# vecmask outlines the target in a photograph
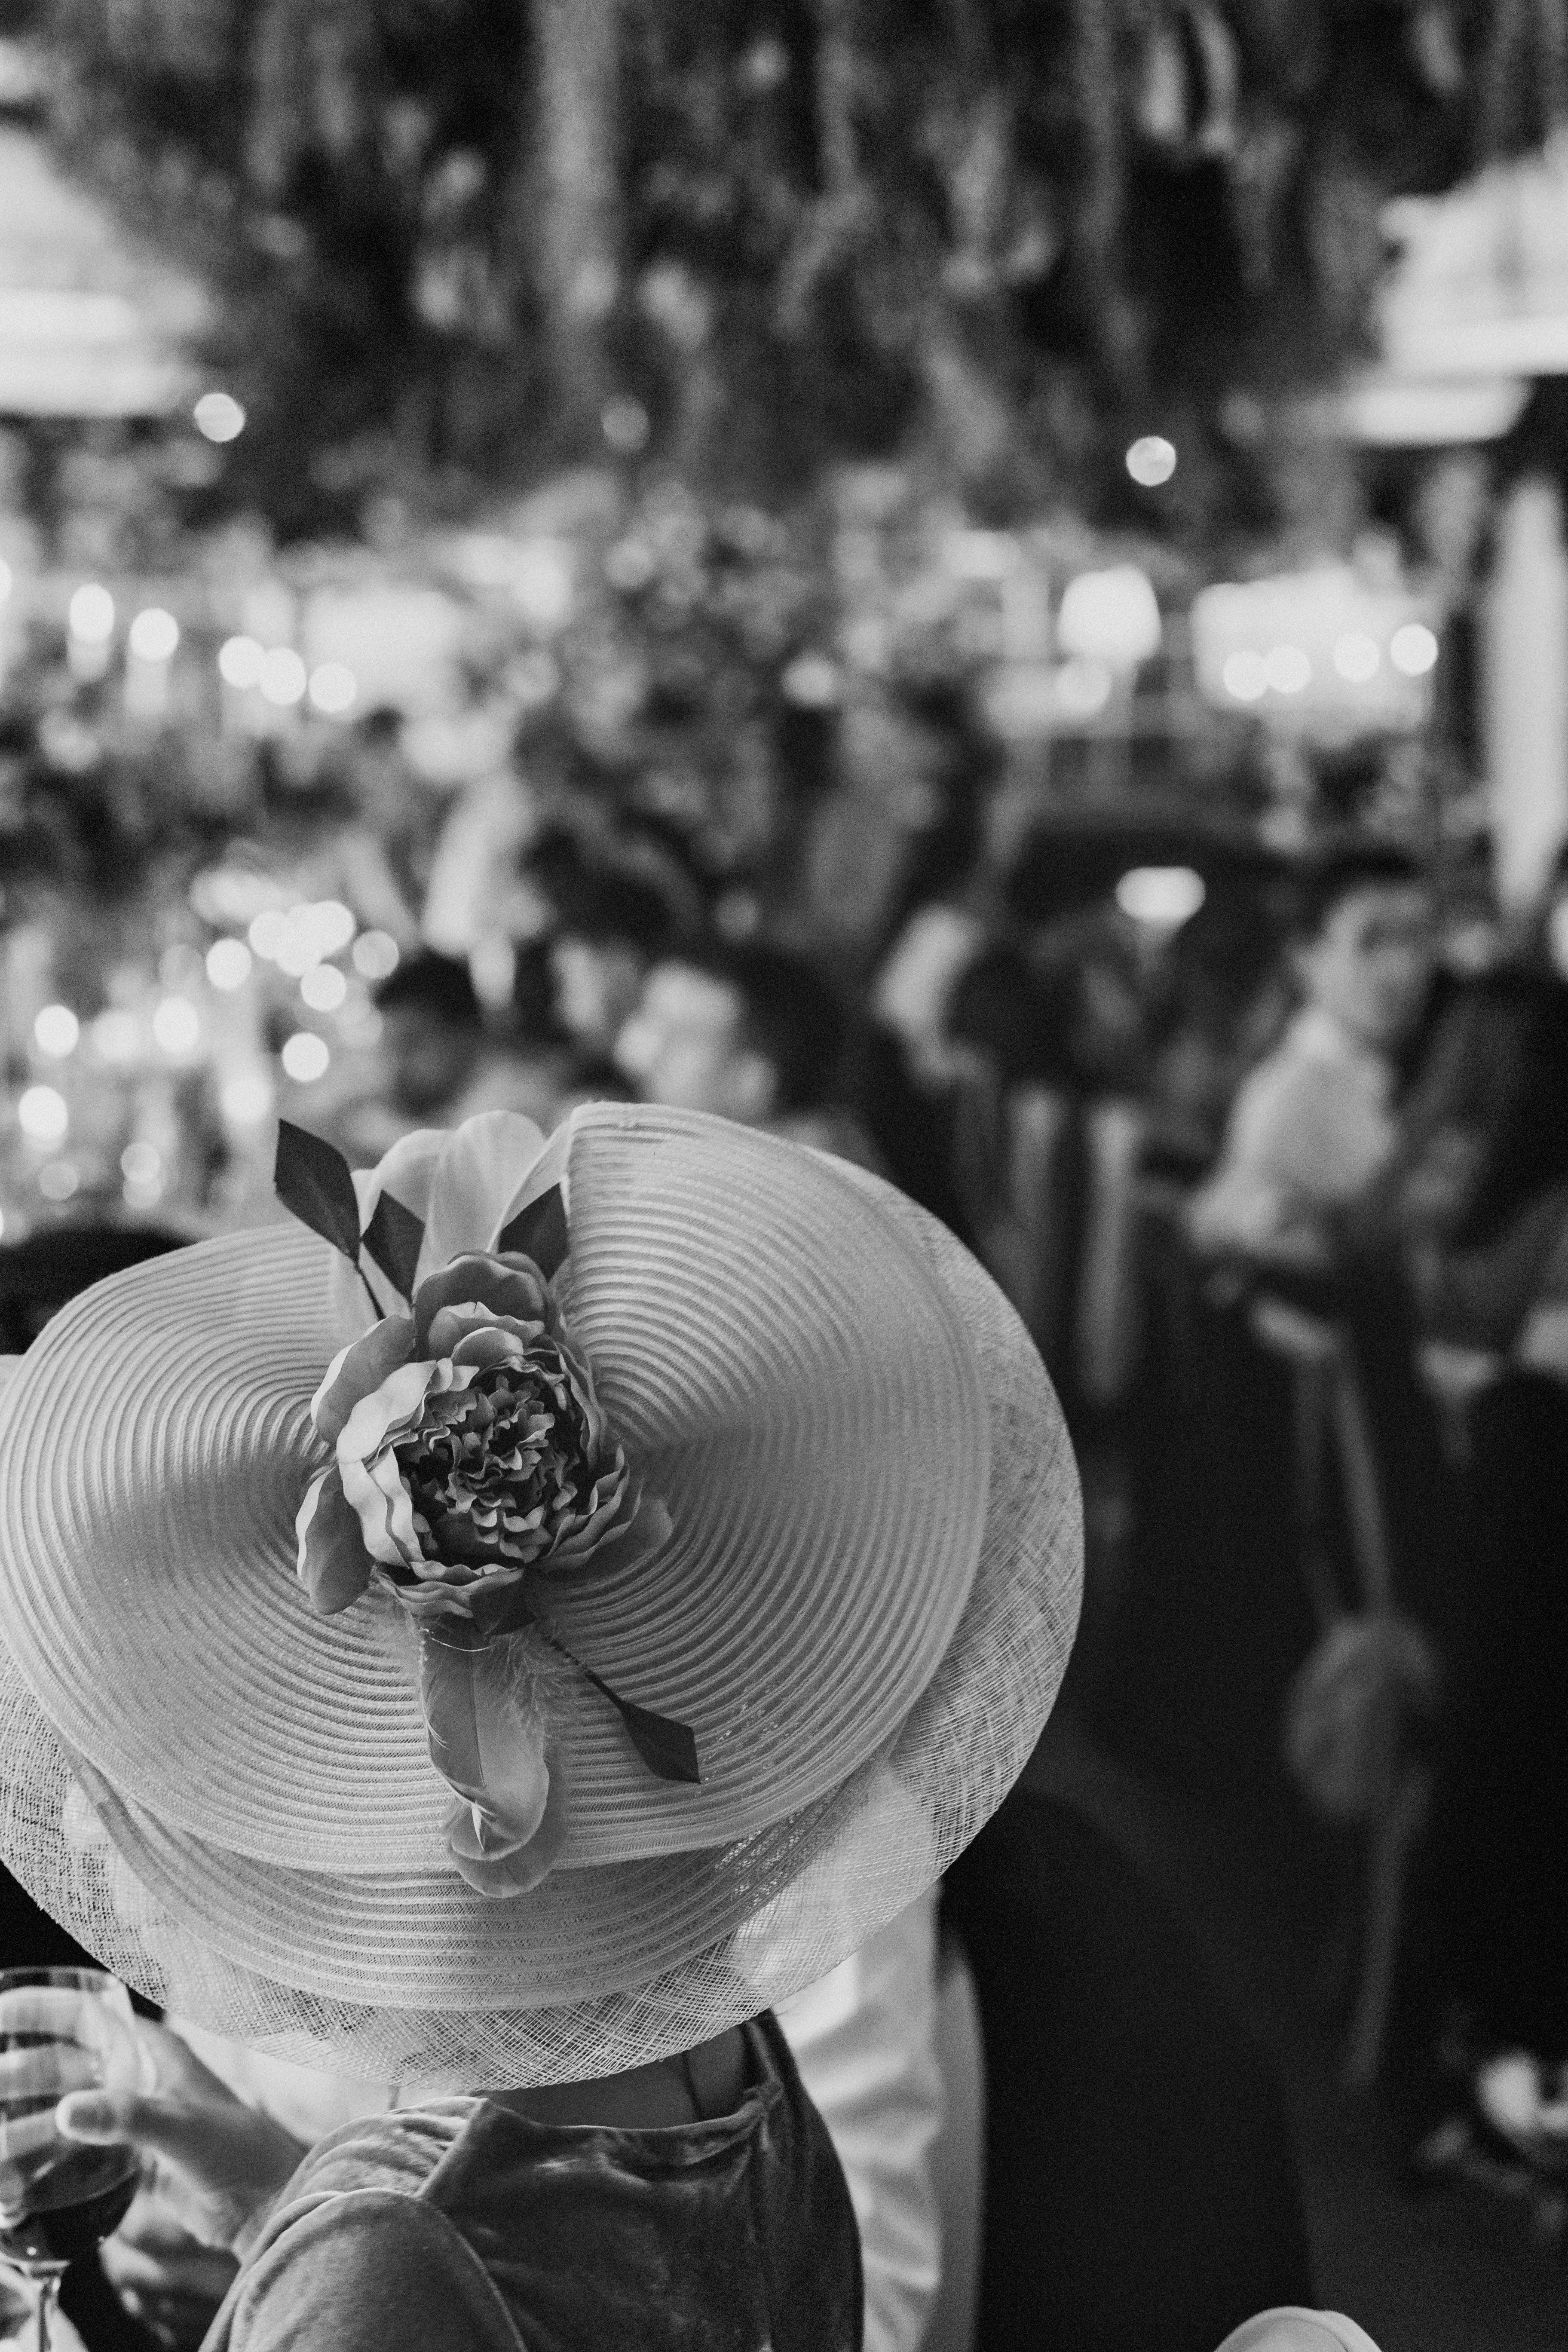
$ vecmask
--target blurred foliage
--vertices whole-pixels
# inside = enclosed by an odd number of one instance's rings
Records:
[[[1568,61],[1562,0],[42,0],[58,149],[130,221],[204,272],[221,296],[210,360],[251,413],[213,498],[259,506],[288,533],[342,523],[388,488],[518,486],[590,456],[662,457],[691,478],[765,496],[796,487],[826,462],[920,451],[980,516],[1071,500],[1111,524],[1147,517],[1118,459],[1133,430],[1180,433],[1184,462],[1168,527],[1194,538],[1265,492],[1256,415],[1273,387],[1328,373],[1362,345],[1383,250],[1378,210],[1389,193],[1436,190],[1481,160],[1539,139],[1564,111]]]

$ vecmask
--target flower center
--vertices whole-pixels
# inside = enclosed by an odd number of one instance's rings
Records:
[[[395,1456],[414,1506],[415,1527],[426,1559],[453,1559],[477,1565],[525,1565],[550,1550],[563,1519],[580,1513],[590,1498],[595,1476],[586,1421],[574,1395],[568,1372],[552,1341],[542,1337],[529,1347],[522,1360],[482,1370],[468,1388],[433,1399],[421,1428],[395,1446]]]

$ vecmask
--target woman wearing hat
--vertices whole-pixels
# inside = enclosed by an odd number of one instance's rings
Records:
[[[1054,1398],[1016,1319],[966,1254],[889,1189],[752,1132],[687,1113],[595,1105],[551,1142],[506,1114],[407,1139],[357,1183],[298,1138],[281,1190],[315,1228],[230,1235],[101,1286],[59,1316],[13,1381],[0,1433],[1,1848],[35,1895],[149,2000],[288,2059],[401,2083],[407,2105],[300,2151],[156,2036],[164,2079],[139,2106],[61,2111],[79,2136],[130,2133],[183,2171],[198,2221],[245,2255],[213,2345],[742,2345],[818,2352],[859,2342],[859,2255],[841,2175],[770,2012],[904,1909],[987,1820],[1027,1758],[1060,1680],[1077,1612],[1079,1551],[1077,1481]]]
[[[1078,1484],[1055,1399],[1015,1316],[965,1252],[888,1186],[750,1130],[680,1112],[595,1105],[551,1142],[508,1114],[406,1139],[367,1178],[298,1135],[280,1156],[280,1191],[321,1237],[282,1229],[226,1237],[116,1276],[63,1311],[15,1373],[0,1420],[0,1853],[39,1901],[148,2000],[286,2060],[400,2083],[405,2105],[346,2125],[310,2149],[226,2092],[171,2032],[142,2028],[158,2077],[151,2090],[74,2093],[56,2118],[70,2138],[132,2141],[158,2163],[195,2233],[242,2256],[210,2352],[550,2347],[847,2352],[861,2340],[860,2259],[843,2177],[770,2011],[904,1912],[992,1815],[1036,1743],[1071,1644],[1080,1563]],[[1281,2312],[1240,2331],[1235,2352],[1369,2352],[1350,2322]],[[30,2063],[25,2048],[0,2056],[0,2118]]]

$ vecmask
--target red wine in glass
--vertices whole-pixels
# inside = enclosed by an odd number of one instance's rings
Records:
[[[128,2146],[98,2147],[65,2139],[54,2121],[58,2101],[69,2093],[89,2089],[133,2090],[149,2086],[149,2070],[124,1986],[100,1970],[26,1968],[0,1973],[0,2262],[27,2278],[36,2292],[37,2352],[47,2352],[60,2280],[72,2261],[96,2245],[118,2226],[136,2192],[141,2168],[138,2153]]]
[[[59,2165],[37,2193],[49,2201],[37,2203],[14,2221],[0,2211],[0,2260],[26,2272],[66,2267],[113,2233],[128,2210],[140,2181],[140,2160],[132,2149],[83,2147]]]

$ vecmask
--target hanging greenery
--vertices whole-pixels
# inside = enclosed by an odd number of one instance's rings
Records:
[[[1227,468],[1221,396],[1331,373],[1362,345],[1383,250],[1379,208],[1391,193],[1436,190],[1488,157],[1539,140],[1568,111],[1568,42],[1561,0],[47,0],[42,32],[55,64],[54,133],[63,156],[137,225],[203,268],[221,298],[212,356],[252,417],[225,471],[224,497],[265,507],[285,530],[317,529],[389,485],[515,483],[587,456],[654,454],[765,494],[837,457],[921,452],[982,511],[1073,494],[1111,510],[1130,495],[1116,460],[1129,432],[1182,420]]]

